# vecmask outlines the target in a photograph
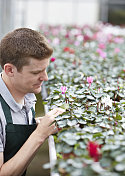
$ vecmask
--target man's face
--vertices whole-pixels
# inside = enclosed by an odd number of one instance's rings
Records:
[[[43,82],[48,80],[48,78],[47,74],[46,69],[49,64],[49,60],[48,58],[43,60],[39,60],[32,58],[31,58],[28,66],[23,66],[22,71],[18,72],[15,66],[14,71],[14,76],[12,80],[13,82],[14,89],[19,92],[23,94],[31,93],[35,93],[36,94],[41,92],[41,86]]]

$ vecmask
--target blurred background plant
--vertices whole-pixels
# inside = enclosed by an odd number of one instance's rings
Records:
[[[119,26],[113,29],[110,25],[105,29],[105,33],[109,33],[109,35],[102,33],[100,29],[103,29],[103,23],[109,23],[115,25],[119,25],[123,28],[125,24],[125,0],[50,0],[0,0],[0,39],[7,33],[15,28],[24,27],[28,27],[37,30],[45,34],[48,39],[53,46],[55,51],[51,61],[51,67],[47,70],[52,73],[49,76],[50,84],[60,83],[57,92],[51,95],[55,97],[54,101],[58,101],[58,97],[57,93],[60,89],[61,86],[67,86],[67,91],[65,95],[61,94],[61,99],[60,106],[64,100],[68,101],[64,107],[68,109],[70,104],[71,115],[76,114],[76,117],[80,116],[82,112],[79,108],[74,111],[72,109],[76,106],[80,107],[82,101],[88,100],[85,107],[83,107],[88,113],[95,110],[102,112],[104,112],[106,102],[101,104],[101,98],[106,101],[107,93],[110,93],[110,95],[118,113],[123,108],[124,102],[121,107],[117,101],[120,101],[123,97],[123,79],[125,75],[125,71],[124,63],[122,69],[117,66],[123,62],[118,58],[124,58],[123,39],[118,35],[124,35],[125,33]],[[50,176],[49,170],[42,170],[42,165],[47,162],[49,162],[48,147],[47,141],[40,150],[31,164],[28,170],[27,176],[35,176],[33,175],[42,176]],[[44,111],[41,94],[37,95],[38,100],[36,106],[36,116],[40,116],[44,115]],[[81,87],[84,94],[79,91],[73,92],[78,89],[77,84],[80,80],[80,84],[85,84],[86,88]],[[121,114],[117,113],[115,122],[116,128],[120,125],[118,119],[121,119]],[[115,61],[114,65],[115,69],[113,70],[109,68],[112,56]],[[92,76],[93,80],[90,85],[87,81],[87,77]],[[91,117],[91,119],[86,115],[86,121],[94,121],[95,117]],[[76,120],[69,120],[68,125],[76,124]],[[102,82],[108,85],[105,88],[105,96],[102,87]],[[84,126],[85,121],[80,119],[81,126]],[[69,159],[68,164],[77,164],[77,160],[72,163]],[[98,75],[98,71],[101,71],[106,76]],[[70,71],[67,76],[66,70],[69,65]],[[97,86],[96,92],[92,92],[92,88]],[[69,87],[73,81],[74,85],[74,89]],[[82,67],[80,71],[74,70],[78,67]],[[107,45],[106,41],[110,41],[112,45]],[[108,58],[106,62],[103,60],[103,62],[99,61],[102,59]],[[111,107],[107,107],[107,112],[111,110]],[[62,61],[64,58],[63,69],[62,69]],[[78,97],[78,102],[73,103]],[[85,147],[85,145],[80,143],[80,146]],[[96,57],[100,58],[96,63]],[[85,73],[83,73],[82,64],[84,68]],[[80,148],[76,144],[75,149]],[[112,35],[116,35],[119,37],[112,37]],[[99,28],[100,32],[95,33]],[[80,60],[85,59],[84,63]],[[112,74],[113,79],[109,78]],[[88,60],[91,56],[92,60]],[[114,84],[111,88],[110,84]],[[99,100],[95,103],[95,99]],[[93,104],[89,102],[93,100]],[[93,168],[97,168],[93,164]],[[63,174],[65,170],[61,170]],[[78,170],[73,174],[77,174]],[[115,73],[117,73],[115,80]],[[93,36],[93,42],[92,39],[92,34]],[[119,170],[120,166],[117,167]],[[102,65],[104,66],[102,70]],[[78,168],[81,167],[77,165]],[[68,84],[64,83],[68,82]]]

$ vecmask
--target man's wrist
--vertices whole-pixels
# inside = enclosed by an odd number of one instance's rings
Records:
[[[37,144],[41,146],[44,142],[46,139],[45,137],[44,137],[40,134],[39,133],[37,130],[37,128],[32,134],[33,140],[35,140]]]

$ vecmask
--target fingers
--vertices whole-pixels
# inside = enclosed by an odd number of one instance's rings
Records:
[[[61,128],[59,128],[57,124],[58,123],[53,123],[50,127],[52,131],[51,135],[52,134],[54,134],[60,131],[61,130],[63,129]]]
[[[50,132],[51,130],[50,135],[53,134],[57,133],[59,130],[57,126],[54,124],[56,123],[52,124],[53,125],[49,126],[50,130],[49,128]]]
[[[54,122],[55,118],[56,117],[64,112],[65,112],[65,110],[61,108],[56,108],[48,112],[45,116],[50,119],[49,120],[48,123],[50,121],[49,125],[50,125]]]
[[[65,110],[61,108],[56,108],[48,112],[45,116],[47,117],[51,117],[51,116],[55,117],[65,112]]]
[[[40,120],[38,119],[36,119],[36,124],[39,124],[40,122]]]
[[[55,110],[61,112],[59,113],[64,113],[65,111],[65,109],[59,108],[55,108]]]
[[[65,110],[61,108],[56,108],[52,110],[47,113],[44,117],[40,117],[36,118],[36,123],[39,124],[40,122],[46,124],[47,126],[51,126],[53,123],[55,119],[55,117],[56,117],[61,114],[65,112]]]
[[[58,127],[57,125],[56,127],[55,118],[55,117],[63,113],[64,112],[66,111],[60,108],[55,108],[57,109],[54,109],[48,113],[47,112],[47,116],[41,117],[36,118],[36,121],[38,125],[37,126],[36,131],[42,139],[45,139],[49,136],[56,133],[60,130]]]
[[[34,120],[36,120],[36,124],[39,124],[44,117],[38,117]]]

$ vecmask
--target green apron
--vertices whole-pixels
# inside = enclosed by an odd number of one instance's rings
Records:
[[[10,108],[3,98],[0,95],[0,99],[2,107],[6,120],[7,123],[6,128],[6,140],[4,152],[4,162],[5,162],[12,158],[19,150],[31,134],[36,128],[35,113],[35,112],[33,108],[31,108],[33,116],[33,124],[31,125],[27,125],[13,124],[12,118],[10,110]],[[26,171],[25,171],[22,176],[24,176],[26,175]]]

